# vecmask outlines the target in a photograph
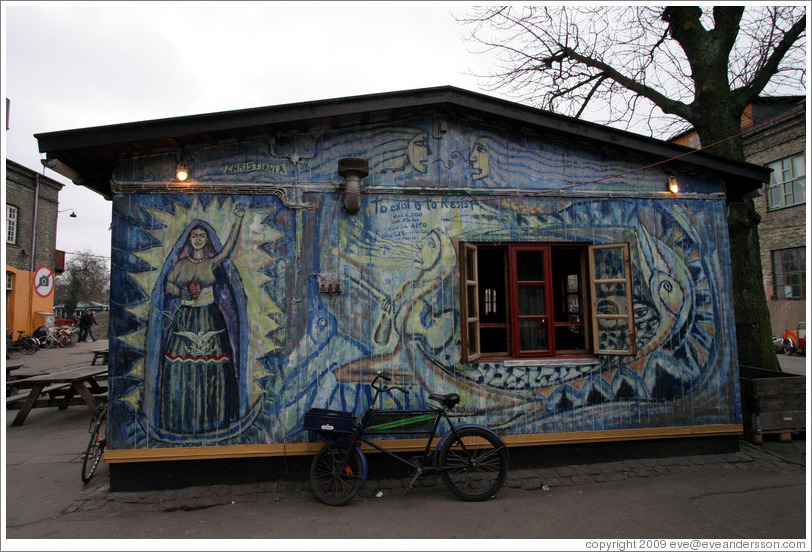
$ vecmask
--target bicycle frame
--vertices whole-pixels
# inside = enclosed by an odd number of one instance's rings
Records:
[[[418,478],[425,472],[438,473],[448,489],[460,499],[468,501],[486,500],[493,497],[504,482],[508,467],[507,447],[495,432],[486,427],[472,424],[455,425],[449,412],[461,401],[456,393],[428,395],[429,400],[437,402],[439,406],[412,410],[375,408],[381,393],[397,390],[409,395],[408,389],[377,383],[391,380],[379,372],[370,385],[376,391],[360,419],[351,412],[316,408],[312,408],[305,413],[304,428],[316,432],[328,441],[316,454],[311,465],[310,480],[318,499],[329,505],[341,505],[352,499],[366,482],[368,463],[361,445],[390,457],[409,468],[412,477],[405,492],[410,492]],[[410,434],[426,435],[426,441],[419,456],[397,454],[388,448],[385,440],[373,441],[375,435],[401,436]],[[449,428],[439,440],[435,439],[443,421],[447,422]]]
[[[343,440],[349,444],[347,455],[343,459],[342,467],[348,462],[350,453],[353,448],[357,448],[366,463],[365,456],[358,444],[362,443],[388,456],[409,467],[417,470],[412,482],[424,472],[441,472],[444,468],[437,465],[437,456],[441,444],[450,436],[457,435],[457,428],[444,407],[438,407],[412,410],[392,409],[379,409],[374,406],[382,391],[390,391],[394,389],[406,391],[394,385],[384,389],[374,385],[375,379],[372,386],[375,390],[375,394],[357,426],[353,431],[348,440],[333,435],[327,436],[322,433],[324,439]],[[407,460],[389,450],[382,445],[371,440],[369,436],[374,435],[392,435],[395,434],[416,434],[427,435],[426,443],[420,456],[414,456]],[[392,414],[406,417],[407,422],[411,416],[422,421],[427,421],[426,416],[433,416],[430,430],[426,429],[420,430],[374,426],[369,424],[375,414]],[[440,439],[436,440],[436,445],[433,449],[438,428],[444,419],[448,423],[449,429]],[[458,427],[469,427],[473,424],[465,424]],[[419,463],[412,462],[417,458]],[[445,470],[453,469],[446,466]]]
[[[429,470],[439,470],[434,460],[435,454],[432,450],[432,445],[435,441],[436,434],[441,421],[445,419],[449,424],[451,431],[454,431],[454,426],[443,408],[419,410],[374,409],[371,405],[365,413],[360,423],[353,433],[349,444],[356,447],[358,443],[362,443],[412,468],[418,467]],[[412,433],[428,434],[425,446],[420,457],[420,462],[416,467],[412,462],[401,457],[368,438],[369,421],[375,413],[396,413],[402,415],[414,415],[419,416],[432,415],[434,419],[430,431],[416,431]],[[405,431],[396,431],[391,433],[405,434],[413,432]],[[432,456],[432,462],[428,465],[426,460]],[[376,433],[375,434],[383,436],[384,432]]]

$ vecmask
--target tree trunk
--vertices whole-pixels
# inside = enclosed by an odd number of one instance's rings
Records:
[[[782,371],[772,344],[771,322],[763,280],[758,231],[759,216],[751,198],[729,203],[728,223],[731,253],[733,298],[737,339],[738,361],[741,365],[772,370]]]
[[[760,218],[751,197],[728,203],[728,225],[731,253],[732,282],[738,355],[738,362],[742,365],[772,370],[782,371],[772,344],[771,320],[764,288],[758,228]],[[745,161],[742,141],[739,135],[741,131],[740,121],[741,111],[731,98],[722,95],[712,100],[705,98],[707,105],[716,105],[716,109],[707,109],[700,118],[704,124],[697,128],[703,147],[722,142],[706,150],[711,153],[740,161]]]

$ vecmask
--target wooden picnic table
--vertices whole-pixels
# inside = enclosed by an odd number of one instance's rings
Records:
[[[6,398],[8,408],[20,408],[18,413],[11,425],[16,426],[22,425],[33,407],[40,407],[57,406],[61,409],[77,404],[84,404],[94,413],[98,405],[98,400],[107,392],[107,387],[99,384],[98,379],[107,375],[107,366],[86,365],[34,376],[20,380],[15,381],[14,384],[21,387],[30,387],[29,393]]]
[[[91,365],[96,365],[97,360],[101,360],[103,364],[108,364],[109,353],[108,352],[108,347],[103,349],[99,349],[93,350],[93,356],[92,360]]]
[[[7,363],[6,366],[6,370],[7,382],[12,376],[12,371],[17,370],[25,366],[23,363],[19,362],[14,362],[16,363]]]

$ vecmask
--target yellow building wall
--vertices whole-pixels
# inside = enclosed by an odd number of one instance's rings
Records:
[[[46,297],[42,297],[33,290],[34,273],[28,271],[20,270],[10,266],[6,266],[6,271],[13,273],[13,289],[7,295],[6,329],[23,330],[27,334],[32,333],[36,328],[45,324],[45,318],[43,313],[53,313],[54,293],[52,292]]]

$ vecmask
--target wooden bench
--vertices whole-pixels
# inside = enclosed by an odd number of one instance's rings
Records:
[[[47,398],[38,399],[34,407],[55,406],[62,406],[59,402],[65,402],[66,396],[71,385],[66,383],[55,384],[44,387],[40,393],[40,398],[47,394]],[[6,397],[6,404],[8,409],[19,409],[22,403],[30,394],[30,389],[26,389]]]
[[[107,347],[106,349],[99,349],[93,350],[93,357],[91,365],[96,365],[97,360],[101,360],[101,364],[108,364],[109,355]]]

